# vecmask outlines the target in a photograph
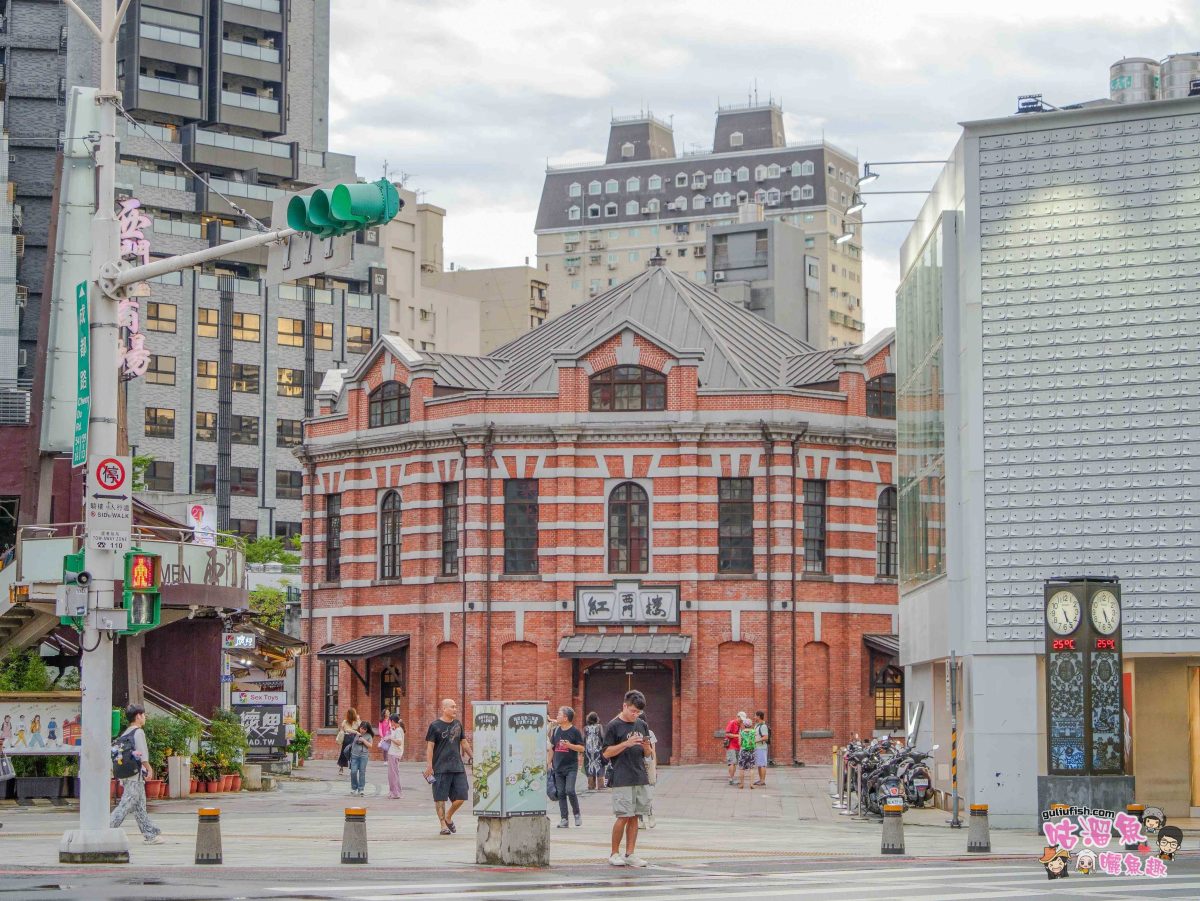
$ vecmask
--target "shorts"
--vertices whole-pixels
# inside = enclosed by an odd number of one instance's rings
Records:
[[[648,815],[651,811],[651,794],[648,786],[643,785],[635,786],[612,787],[612,799],[614,815],[618,818],[623,818],[642,815]]]
[[[468,799],[469,788],[465,772],[454,772],[435,774],[432,786],[434,801],[464,801]]]
[[[768,764],[767,748],[764,746],[760,746],[755,748],[755,763],[756,767],[766,768]]]
[[[739,751],[733,748],[726,749],[726,765],[733,766],[737,764]]]

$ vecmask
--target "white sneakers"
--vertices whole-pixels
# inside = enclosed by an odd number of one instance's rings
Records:
[[[152,838],[144,840],[144,844],[149,845],[158,845],[165,844],[166,841],[161,835],[157,835]]]
[[[656,816],[652,813],[650,813],[645,816],[645,824],[647,828],[654,828],[656,824]]]
[[[635,854],[631,855],[622,855],[619,853],[614,853],[609,857],[608,862],[614,866],[625,866],[643,868],[648,866],[648,862]]]

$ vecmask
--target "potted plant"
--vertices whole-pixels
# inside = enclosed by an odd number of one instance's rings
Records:
[[[239,762],[232,764],[231,783],[230,790],[236,792],[241,792],[243,775],[242,766]]]
[[[218,709],[213,712],[208,731],[218,766],[217,774],[222,778],[225,791],[233,790],[234,768],[244,757],[248,742],[238,714],[230,710]]]
[[[312,736],[310,732],[297,726],[294,737],[288,745],[286,750],[292,754],[296,767],[303,767],[305,760],[312,756]]]

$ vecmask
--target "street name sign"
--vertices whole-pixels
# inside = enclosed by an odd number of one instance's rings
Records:
[[[90,455],[87,461],[86,508],[86,521],[87,549],[124,552],[132,546],[130,538],[132,519],[131,462],[129,456]]]
[[[80,282],[76,289],[76,309],[78,352],[76,415],[72,459],[72,467],[83,466],[87,458],[88,434],[90,415],[90,338],[87,282]]]

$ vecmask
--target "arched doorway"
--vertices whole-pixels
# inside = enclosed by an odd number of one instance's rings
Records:
[[[590,711],[598,712],[603,726],[619,713],[624,695],[628,690],[637,689],[645,695],[647,702],[645,719],[655,734],[657,741],[657,757],[661,764],[669,764],[673,750],[673,670],[668,666],[649,660],[612,660],[603,661],[588,668],[585,676],[583,717]]]

